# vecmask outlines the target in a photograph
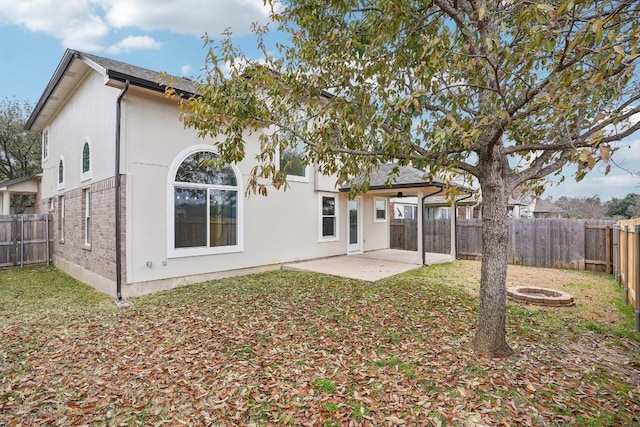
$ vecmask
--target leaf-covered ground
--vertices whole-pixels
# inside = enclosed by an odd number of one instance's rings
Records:
[[[542,311],[524,306],[510,306],[508,334],[516,355],[504,360],[480,359],[467,347],[475,326],[476,300],[471,293],[445,279],[450,276],[461,282],[460,270],[476,264],[455,263],[423,269],[373,284],[289,271],[273,272],[191,286],[134,300],[135,308],[118,309],[106,298],[51,268],[0,271],[0,425],[198,425],[207,426],[248,425],[297,425],[320,426],[365,425],[512,425],[636,425],[640,423],[640,345],[633,335],[598,323],[597,317],[587,324],[568,313]],[[600,275],[583,274],[584,284],[595,278],[616,290],[616,284]]]

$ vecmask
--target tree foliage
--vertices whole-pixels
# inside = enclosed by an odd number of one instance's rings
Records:
[[[562,196],[554,201],[555,205],[562,209],[567,214],[569,218],[578,219],[600,219],[606,216],[604,207],[598,195],[595,195],[591,197],[572,197]]]
[[[30,175],[40,167],[41,151],[40,133],[24,131],[24,126],[32,110],[32,106],[28,102],[20,103],[17,99],[6,98],[0,101],[0,181],[10,180]]]
[[[611,217],[626,218],[640,217],[640,194],[630,193],[621,199],[614,197],[609,201],[605,205],[607,215]]]
[[[208,71],[200,87],[201,95],[183,104],[185,123],[206,135],[213,136],[223,161],[240,161],[245,155],[244,139],[247,133],[259,132],[261,149],[249,188],[265,195],[268,186],[283,187],[286,178],[274,165],[278,150],[286,147],[291,135],[306,144],[306,160],[325,174],[335,174],[342,183],[387,161],[423,168],[431,179],[452,171],[463,171],[479,181],[484,204],[483,235],[484,243],[479,322],[473,343],[477,351],[494,356],[510,354],[505,332],[506,292],[507,196],[522,184],[540,190],[547,175],[560,174],[567,163],[577,164],[576,179],[580,179],[599,162],[608,162],[619,140],[640,129],[631,118],[640,111],[640,90],[635,67],[639,59],[640,3],[633,0],[561,0],[529,1],[434,0],[430,2],[386,0],[291,0],[283,7],[273,7],[272,20],[290,39],[273,50],[266,44],[268,27],[254,26],[264,58],[253,62],[228,38],[211,45],[206,59]],[[366,181],[358,191],[366,191]]]

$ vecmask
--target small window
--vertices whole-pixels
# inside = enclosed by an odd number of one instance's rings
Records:
[[[448,207],[443,207],[441,208],[440,209],[440,218],[443,219],[450,219],[451,215],[450,214],[450,208]]]
[[[279,151],[279,170],[287,174],[287,180],[293,181],[308,182],[308,166],[306,163],[304,148],[304,143],[297,138],[292,136],[287,141],[286,146],[282,146]]]
[[[81,165],[81,181],[87,180],[91,178],[91,150],[89,142],[87,139],[85,139],[82,150]]]
[[[319,197],[319,241],[333,241],[338,240],[338,200],[336,195],[320,194]]]
[[[374,198],[374,222],[387,222],[387,200],[383,198]]]
[[[92,234],[91,233],[91,193],[90,189],[84,189],[83,192],[83,197],[84,207],[83,205],[84,219],[83,224],[84,240],[85,246],[90,247]]]
[[[46,129],[42,134],[42,159],[43,161],[48,159],[48,129]]]
[[[58,189],[63,189],[64,187],[65,175],[64,164],[64,160],[62,156],[61,156],[59,160],[58,171]]]
[[[65,226],[65,201],[64,196],[59,196],[58,201],[58,226],[59,242],[64,244]]]

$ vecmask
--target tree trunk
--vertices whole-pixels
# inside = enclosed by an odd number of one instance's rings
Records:
[[[493,167],[488,167],[486,173],[479,179],[482,191],[483,212],[482,233],[483,244],[481,270],[479,320],[476,332],[471,345],[477,353],[493,358],[509,356],[513,351],[506,342],[506,282],[507,264],[508,222],[507,213],[509,192],[502,173],[502,168],[498,159],[485,159]]]

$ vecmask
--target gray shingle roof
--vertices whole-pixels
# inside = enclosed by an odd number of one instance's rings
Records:
[[[39,174],[42,173],[42,170],[38,170],[33,173],[33,174],[24,176],[10,180],[4,181],[5,182],[0,182],[0,188],[8,187],[22,182],[27,181],[33,178]]]
[[[440,182],[434,182],[430,180],[425,180],[425,173],[411,166],[398,166],[392,163],[379,165],[378,168],[372,171],[369,177],[370,190],[381,189],[406,188],[413,188],[433,186],[445,186]],[[349,191],[352,185],[361,184],[365,179],[364,175],[358,175],[353,179],[351,183],[342,187],[339,191]],[[385,183],[395,167],[399,167],[399,174],[391,185]]]
[[[538,198],[537,197],[535,204],[533,212],[540,213],[553,213],[564,212],[564,210],[553,203],[553,202]]]
[[[42,130],[46,124],[46,117],[53,115],[62,105],[78,83],[76,73],[85,71],[79,64],[84,64],[85,69],[90,68],[100,73],[110,80],[116,82],[124,82],[129,81],[131,85],[162,93],[167,86],[173,87],[178,95],[187,97],[198,93],[195,83],[190,79],[178,76],[162,76],[160,72],[135,66],[119,61],[70,49],[67,49],[25,125],[26,130]]]
[[[79,56],[89,59],[106,70],[108,76],[116,78],[119,76],[133,78],[139,83],[148,83],[148,88],[153,89],[154,85],[159,90],[163,90],[167,85],[187,94],[197,94],[197,90],[193,81],[187,78],[170,75],[166,76],[172,79],[171,84],[167,84],[166,77],[162,79],[161,72],[147,69],[129,64],[119,61],[82,52],[76,51]]]

